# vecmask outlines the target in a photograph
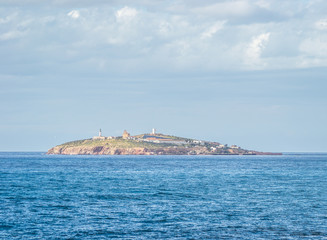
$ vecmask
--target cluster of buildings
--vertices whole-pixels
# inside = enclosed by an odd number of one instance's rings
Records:
[[[130,133],[125,130],[124,131],[121,137],[116,137],[110,136],[108,137],[102,136],[102,131],[100,128],[98,135],[99,136],[95,136],[91,139],[96,140],[100,140],[113,139],[117,138],[130,139],[135,140],[136,138],[131,136]],[[155,130],[154,128],[151,134],[153,135],[156,135]]]
[[[176,139],[168,137],[165,135],[158,133],[156,133],[156,129],[153,128],[151,133],[145,134],[140,137],[131,136],[130,133],[125,130],[124,131],[122,135],[123,136],[116,137],[110,136],[108,137],[102,136],[102,132],[100,128],[98,136],[95,136],[91,139],[96,140],[102,140],[119,138],[132,140],[148,142],[157,143],[165,143],[178,145],[191,144],[202,145],[206,145],[210,142],[200,141],[202,140],[196,140]],[[213,152],[218,150],[219,149],[228,148],[227,144],[225,145],[218,143],[214,143],[214,147],[213,144],[212,142],[210,148]],[[240,147],[236,145],[233,145],[229,148],[236,149],[240,149]]]
[[[100,128],[98,136],[95,136],[91,139],[96,140],[103,140],[110,139],[114,139],[115,137],[110,136],[108,137],[102,136],[102,132]]]
[[[108,137],[102,136],[102,132],[100,128],[98,136],[95,136],[91,139],[96,140],[102,140],[119,138],[126,139],[142,141],[146,142],[161,143],[167,143],[181,145],[186,143],[185,141],[181,140],[175,140],[171,138],[166,137],[162,134],[156,133],[156,129],[153,128],[151,133],[145,134],[141,137],[135,137],[130,135],[130,133],[125,130],[124,131],[121,137],[114,137],[112,136]]]

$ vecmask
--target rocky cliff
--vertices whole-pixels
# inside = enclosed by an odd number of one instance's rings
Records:
[[[135,137],[127,139],[119,138],[120,137],[115,138],[87,139],[70,142],[56,146],[48,150],[47,154],[78,155],[252,155],[275,154],[273,153],[265,153],[247,150],[237,147],[228,147],[215,142],[201,141],[182,138],[178,138],[173,136],[165,136],[165,142],[161,141],[145,141],[140,137]],[[172,140],[167,142],[168,137]]]
[[[206,147],[196,147],[192,148],[178,147],[152,148],[137,147],[131,148],[108,147],[104,146],[87,147],[83,146],[72,146],[68,147],[64,146],[57,146],[50,149],[46,154],[51,154],[74,155],[208,155],[213,154],[208,151]]]

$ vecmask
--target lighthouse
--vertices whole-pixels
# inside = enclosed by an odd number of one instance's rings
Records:
[[[96,140],[104,140],[107,138],[102,136],[102,131],[103,130],[99,129],[99,133],[98,136],[95,136],[91,139]]]
[[[152,130],[152,135],[156,135],[156,129],[154,127]]]

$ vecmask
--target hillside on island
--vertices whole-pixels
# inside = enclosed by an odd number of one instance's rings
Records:
[[[215,142],[205,141],[180,137],[167,135],[155,132],[155,129],[150,133],[143,134],[132,136],[125,130],[122,136],[114,137],[113,136],[107,137],[102,136],[101,130],[100,128],[99,135],[89,139],[80,140],[68,142],[54,147],[48,150],[47,154],[79,155],[274,155],[280,153],[266,153],[243,149],[235,145],[230,146]]]

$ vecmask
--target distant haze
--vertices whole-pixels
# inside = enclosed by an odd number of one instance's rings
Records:
[[[0,151],[45,151],[57,144],[78,139],[90,138],[98,134],[100,127],[104,136],[120,136],[126,128],[132,135],[149,132],[156,128],[157,132],[191,138],[215,141],[225,144],[235,144],[247,149],[262,151],[276,151],[327,152],[327,32],[326,1],[262,0],[237,0],[233,1],[209,0],[198,1],[188,0],[165,1],[131,0],[114,1],[50,0],[46,2],[39,0],[0,1]]]

